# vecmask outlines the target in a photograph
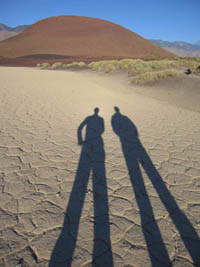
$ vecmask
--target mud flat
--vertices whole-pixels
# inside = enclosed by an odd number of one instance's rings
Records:
[[[131,87],[116,77],[111,79],[101,75],[68,71],[52,71],[27,68],[1,67],[0,72],[0,205],[0,266],[14,267],[18,264],[32,267],[37,266],[118,266],[175,266],[200,266],[199,247],[200,243],[200,116],[198,104],[193,105],[187,100],[174,102],[167,95],[174,84],[174,92],[178,90],[177,81],[164,84],[156,93],[156,88],[147,86],[152,92],[145,93],[145,87]],[[196,85],[191,91],[188,84],[182,84],[183,92],[188,87],[188,97],[195,100]],[[86,133],[86,142],[82,143],[80,135],[84,136],[85,126],[88,126]]]

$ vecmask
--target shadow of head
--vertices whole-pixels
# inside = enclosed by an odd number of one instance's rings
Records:
[[[138,132],[136,127],[132,121],[126,116],[122,114],[121,113],[119,107],[115,106],[114,107],[115,114],[112,117],[111,123],[112,125],[113,130],[119,137],[124,139],[124,141],[127,140],[132,143],[139,138],[138,137]]]
[[[120,113],[120,109],[116,106],[115,105],[114,109],[116,113]]]
[[[97,106],[94,110],[94,114],[97,115],[98,115],[99,112],[99,108]]]

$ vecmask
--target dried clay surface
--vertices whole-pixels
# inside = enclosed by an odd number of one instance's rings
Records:
[[[0,67],[0,251],[0,266],[5,267],[28,266],[55,267],[82,266],[107,267],[120,267],[163,266],[184,267],[200,266],[200,113],[169,105],[170,104],[134,92],[134,85],[130,91],[120,81],[101,76],[85,74],[81,72],[54,71],[20,68],[10,68]]]

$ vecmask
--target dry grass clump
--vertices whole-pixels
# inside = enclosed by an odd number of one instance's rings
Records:
[[[127,70],[132,68],[136,65],[141,63],[142,62],[144,61],[140,59],[123,59],[119,61],[118,60],[118,65],[119,69]]]
[[[147,72],[152,72],[153,70],[153,69],[149,63],[150,62],[144,62],[137,64],[131,68],[132,69],[128,72],[129,76],[133,76],[141,74]]]
[[[121,60],[112,60],[93,62],[91,63],[87,66],[93,70],[103,72],[109,72],[108,70],[108,69],[112,71],[109,71],[112,72],[120,70],[124,70],[129,72],[129,75],[137,75],[144,72],[148,72],[156,70],[161,70],[166,68],[170,66],[172,61],[168,60],[164,60],[144,61],[140,59],[123,59]]]
[[[196,72],[199,73],[200,73],[200,65],[196,68]]]
[[[156,60],[152,61],[146,62],[152,69],[153,70],[162,70],[167,68],[172,67],[174,60]]]
[[[74,67],[84,67],[87,65],[83,62],[73,62],[69,64],[64,64],[61,62],[57,62],[53,64],[52,64],[51,68],[54,69],[60,69]]]
[[[69,64],[65,64],[61,62],[55,62],[57,63],[53,63],[50,67],[50,64],[48,63],[42,63],[37,64],[37,67],[42,68],[60,69],[62,69],[72,67],[79,67],[81,68],[87,66],[86,63],[82,62],[74,62]]]
[[[116,71],[123,70],[128,71],[129,75],[134,76],[134,75],[138,75],[145,72],[150,72],[156,70],[162,70],[166,68],[170,67],[174,64],[172,60],[162,60],[144,61],[140,59],[124,59],[120,60],[107,60],[89,63],[88,67],[95,71],[111,73]]]
[[[106,64],[104,68],[104,72],[107,73],[111,73],[115,72],[116,68],[114,64],[110,63],[111,64]]]
[[[101,67],[103,63],[104,62],[101,61],[97,62],[90,62],[92,63],[88,64],[88,67],[95,71],[100,71]]]
[[[159,71],[171,68],[177,68],[175,69],[186,68],[190,68],[192,73],[197,73],[199,69],[199,67],[198,69],[199,64],[198,62],[194,60],[183,59],[179,59],[177,60],[161,60],[147,61],[143,61],[139,63],[132,67],[132,69],[127,73],[131,76],[133,76],[141,74],[147,72]]]
[[[134,65],[131,69],[128,74],[131,76],[133,76],[138,75],[143,73],[148,72],[158,71],[170,68],[171,67],[175,67],[174,62],[176,61],[170,60],[155,60],[151,61],[142,61],[139,63]]]
[[[123,60],[107,60],[95,62],[90,63],[90,64],[87,66],[93,70],[101,72],[110,73],[112,73],[118,70],[125,70],[129,69],[133,66],[141,61],[142,60],[125,59],[121,59]]]
[[[190,68],[191,72],[194,73],[200,73],[200,64],[198,64],[198,65]]]
[[[148,82],[152,82],[161,79],[165,79],[169,77],[172,77],[177,76],[181,73],[176,70],[165,70],[163,71],[151,72],[147,72],[136,76],[129,81],[132,83],[139,84],[143,84]]]
[[[40,63],[42,64],[37,64],[37,67],[44,69],[51,67],[50,66],[50,64],[48,63]]]
[[[191,59],[192,60],[188,59],[177,59],[179,60],[175,60],[171,62],[171,66],[179,68],[180,67],[195,68],[197,68],[199,64],[198,61]]]
[[[105,60],[94,62],[87,64],[83,62],[73,62],[69,64],[64,64],[61,62],[57,62],[51,65],[51,69],[81,68],[87,67],[95,71],[106,73],[110,74],[118,71],[122,71],[127,73],[131,78],[132,83],[140,84],[148,82],[155,81],[160,79],[164,79],[168,77],[176,76],[188,68],[190,73],[200,73],[200,59],[177,58],[173,60],[164,59],[162,60],[153,60],[145,61],[141,59],[132,59],[110,60]],[[37,64],[37,67],[44,68],[50,68],[49,63],[43,63],[41,64]]]
[[[66,68],[73,67],[82,67],[80,68],[87,66],[86,63],[82,62],[73,62],[69,64],[64,64],[64,67],[68,67]]]
[[[121,60],[107,60],[95,62],[90,63],[88,66],[90,68],[95,71],[103,72],[108,73],[112,73],[118,70],[129,70],[134,66],[144,61],[140,60],[141,59],[123,59]]]
[[[57,62],[52,64],[51,69],[59,69],[64,67],[64,64],[61,62]]]
[[[106,61],[91,62],[93,63],[88,64],[88,67],[95,71],[108,73],[112,73],[116,70],[116,66],[118,62],[117,60],[106,60],[108,61],[104,60]]]

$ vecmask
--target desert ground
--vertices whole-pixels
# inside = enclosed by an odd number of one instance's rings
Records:
[[[181,267],[200,266],[200,76],[184,76],[160,82],[155,85],[137,86],[128,84],[122,77],[114,76],[110,77],[96,73],[84,72],[42,70],[33,68],[0,67],[0,244],[0,266],[11,267],[19,266],[64,267],[72,266],[117,267],[162,267],[166,266]]]

